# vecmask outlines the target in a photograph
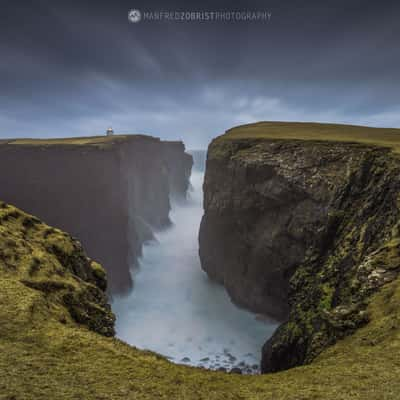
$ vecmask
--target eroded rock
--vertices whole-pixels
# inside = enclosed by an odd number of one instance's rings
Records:
[[[262,372],[278,371],[309,362],[325,348],[367,322],[366,305],[371,294],[381,286],[397,277],[400,263],[398,222],[399,218],[400,161],[385,148],[353,143],[248,138],[250,139],[216,139],[209,147],[204,189],[204,203],[205,211],[200,230],[200,254],[202,267],[212,279],[224,284],[234,302],[255,312],[271,315],[285,321],[263,347]]]

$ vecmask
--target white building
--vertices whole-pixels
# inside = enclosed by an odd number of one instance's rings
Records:
[[[111,136],[114,135],[114,132],[112,128],[111,127],[107,129],[106,134],[107,136]]]

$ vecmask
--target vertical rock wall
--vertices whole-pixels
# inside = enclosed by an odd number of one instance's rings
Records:
[[[140,254],[143,242],[151,236],[152,230],[169,225],[170,195],[185,196],[188,187],[192,161],[191,156],[186,153],[182,142],[163,142],[156,138],[132,135],[121,137],[116,136],[111,143],[108,138],[104,143],[90,140],[83,144],[57,143],[39,141],[0,143],[0,199],[16,206],[59,228],[69,232],[81,241],[89,256],[99,261],[107,270],[109,277],[109,288],[112,293],[128,290],[132,285],[129,269],[135,262]]]

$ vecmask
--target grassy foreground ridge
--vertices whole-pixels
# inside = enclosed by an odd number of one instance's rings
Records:
[[[161,356],[134,348],[113,337],[114,316],[108,306],[104,292],[106,284],[105,273],[100,265],[86,257],[79,243],[68,235],[9,205],[0,203],[0,400],[61,399],[103,400],[114,399],[235,399],[290,400],[327,399],[341,400],[388,399],[398,400],[400,396],[400,278],[384,286],[370,298],[367,310],[370,322],[349,336],[324,351],[310,364],[282,372],[258,376],[244,376],[211,371],[172,364]],[[353,141],[400,149],[400,130],[341,126],[337,125],[268,123],[263,122],[232,129],[216,140],[258,138]],[[393,246],[399,248],[397,241]]]
[[[50,228],[15,208],[9,206],[1,209],[0,316],[0,399],[218,399],[398,399],[400,384],[398,377],[400,370],[400,285],[398,280],[387,286],[375,296],[369,307],[371,322],[355,334],[332,347],[310,365],[275,374],[259,376],[240,376],[175,365],[154,354],[137,350],[114,338],[105,336],[89,330],[87,325],[77,323],[56,293],[50,293],[26,284],[32,265],[17,261],[30,254],[40,255],[40,266],[34,274],[34,280],[56,280],[78,287],[86,284],[70,272],[47,247],[46,240],[43,236]],[[55,229],[52,240],[65,246],[67,252],[72,250],[72,239]],[[26,230],[27,221],[34,221],[34,226]],[[64,278],[58,275],[57,270],[65,272]]]

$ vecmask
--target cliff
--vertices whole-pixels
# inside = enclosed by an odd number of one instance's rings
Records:
[[[6,400],[84,399],[89,400],[109,399],[122,400],[182,399],[233,400],[289,400],[298,399],[351,400],[355,398],[374,400],[398,400],[400,391],[398,355],[400,351],[400,279],[389,283],[371,297],[366,310],[371,321],[352,335],[323,351],[311,364],[286,371],[258,376],[230,374],[173,364],[156,354],[131,347],[112,336],[114,319],[104,294],[106,278],[100,265],[86,257],[80,244],[68,234],[44,224],[35,217],[28,215],[12,206],[1,203],[0,208],[0,398]]]
[[[184,145],[180,142],[163,142],[156,138],[139,135],[119,136],[40,140],[25,139],[0,142],[0,169],[5,172],[0,175],[0,198],[4,201],[15,205],[53,225],[69,232],[81,242],[90,256],[102,263],[109,274],[109,285],[111,292],[119,292],[129,289],[132,284],[129,270],[140,254],[143,242],[152,235],[152,230],[169,225],[170,196],[185,197],[188,186],[192,161],[191,156],[185,153]]]
[[[170,193],[174,199],[186,199],[190,184],[191,169],[193,165],[193,157],[189,152],[185,153],[185,147],[183,142],[171,141],[163,141],[163,147],[164,157],[168,170]]]
[[[204,188],[204,205],[205,211],[200,230],[200,255],[203,268],[211,278],[223,284],[235,302],[254,311],[272,315],[284,322],[263,348],[262,372],[278,371],[310,362],[326,348],[368,322],[369,318],[366,308],[372,295],[383,285],[397,279],[400,267],[399,202],[400,187],[399,130],[337,125],[269,123],[265,122],[234,128],[212,142],[209,147]]]

